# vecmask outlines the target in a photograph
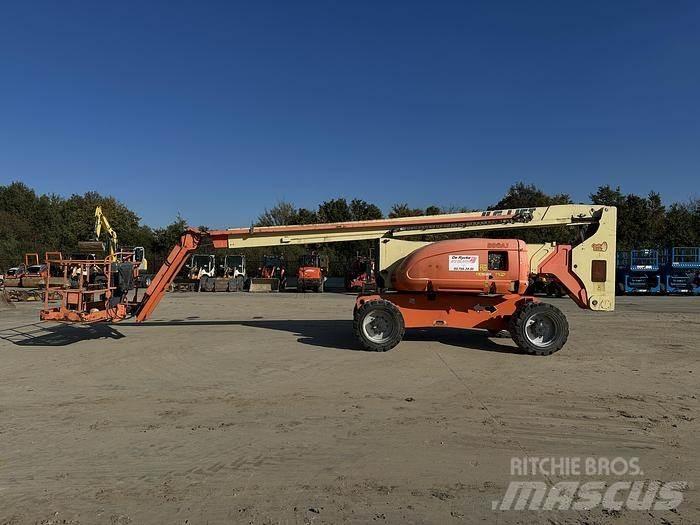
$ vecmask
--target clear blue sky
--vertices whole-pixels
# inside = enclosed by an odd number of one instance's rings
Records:
[[[365,198],[387,209],[393,202],[481,207],[493,202],[515,181],[533,182],[550,192],[567,192],[580,201],[599,184],[610,183],[633,193],[659,189],[667,203],[696,195],[700,173],[700,3],[695,1],[506,2],[348,1],[213,2],[5,2],[0,17],[0,184],[20,179],[41,192],[71,193],[92,190],[113,194],[137,211],[149,225],[164,225],[179,212],[191,223],[217,227],[249,224],[263,208],[282,198],[309,208],[326,199],[340,196]]]

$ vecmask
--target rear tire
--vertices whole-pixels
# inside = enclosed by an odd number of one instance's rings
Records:
[[[405,331],[404,319],[399,309],[391,301],[381,300],[373,300],[365,303],[355,312],[353,324],[355,335],[365,349],[378,352],[385,352],[396,346],[403,338]]]
[[[517,309],[510,321],[509,331],[514,341],[521,350],[532,355],[550,355],[561,349],[567,341],[569,332],[568,322],[564,314],[557,308],[550,304],[534,302],[528,302]]]

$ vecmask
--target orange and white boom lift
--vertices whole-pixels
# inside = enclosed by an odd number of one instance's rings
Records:
[[[526,294],[529,276],[538,274],[556,278],[579,308],[597,311],[613,311],[615,303],[616,208],[598,205],[555,205],[555,206],[337,223],[228,229],[204,232],[186,230],[139,301],[126,299],[128,265],[136,265],[123,253],[119,265],[105,264],[109,285],[93,292],[88,283],[62,292],[62,305],[50,309],[47,298],[41,319],[74,322],[117,321],[132,315],[141,323],[150,317],[189,255],[207,236],[215,248],[229,249],[300,244],[315,244],[373,239],[379,240],[379,274],[383,283],[383,292],[357,296],[354,312],[354,332],[365,349],[387,351],[400,342],[406,328],[446,327],[487,330],[494,333],[507,329],[520,349],[532,354],[547,355],[561,349],[568,336],[568,322],[560,310]],[[529,245],[515,238],[467,238],[434,242],[409,241],[408,237],[560,226],[580,228],[580,242],[572,246],[549,243]]]

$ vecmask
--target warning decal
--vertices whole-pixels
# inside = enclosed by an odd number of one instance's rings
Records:
[[[479,271],[479,256],[475,255],[449,255],[449,263],[448,267],[449,271],[461,271],[465,272],[470,271]]]

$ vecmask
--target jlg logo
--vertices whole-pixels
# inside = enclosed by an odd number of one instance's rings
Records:
[[[593,251],[600,252],[606,252],[608,248],[607,242],[603,241],[605,242],[599,243],[593,243],[592,246]]]

